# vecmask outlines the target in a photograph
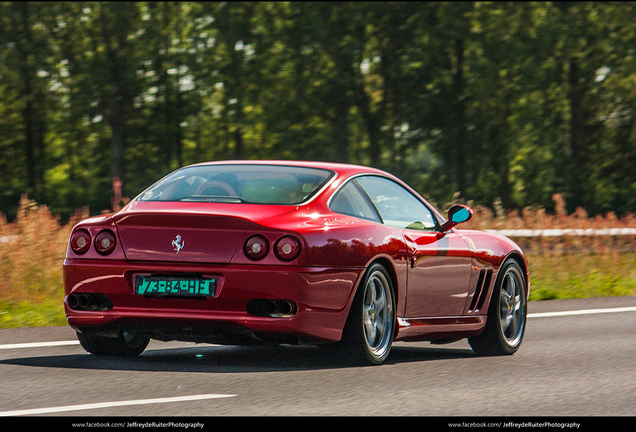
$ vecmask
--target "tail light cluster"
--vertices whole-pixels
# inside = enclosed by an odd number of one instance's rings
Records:
[[[95,250],[102,255],[110,255],[115,249],[117,242],[115,234],[110,229],[106,229],[95,235],[94,244]],[[72,234],[70,241],[71,248],[76,254],[81,255],[85,254],[90,249],[92,241],[90,233],[84,229],[79,229]]]
[[[104,230],[97,235],[95,239],[95,250],[102,255],[107,255],[113,252],[115,248],[116,244],[116,238],[113,232],[109,230]]]
[[[292,261],[298,257],[301,251],[301,244],[299,240],[292,236],[286,235],[277,240],[273,246],[273,252],[278,259],[287,262]],[[266,257],[270,250],[270,244],[268,239],[261,235],[255,235],[248,238],[244,245],[244,254],[250,259],[256,261],[260,260]]]

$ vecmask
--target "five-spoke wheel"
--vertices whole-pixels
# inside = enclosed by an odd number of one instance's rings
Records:
[[[475,352],[482,355],[492,355],[513,354],[518,350],[525,332],[527,309],[527,287],[523,272],[516,260],[509,260],[501,267],[492,295],[485,328],[480,335],[469,338],[469,343]]]
[[[516,272],[514,268],[509,267],[503,277],[499,302],[500,312],[499,316],[503,335],[509,346],[516,346],[523,334],[525,322],[525,302],[522,276]]]
[[[396,319],[394,294],[392,281],[386,269],[380,264],[374,264],[367,271],[365,278],[356,295],[348,321],[343,334],[343,347],[346,351],[346,355],[355,361],[370,364],[380,364],[385,361],[389,354],[393,340]]]

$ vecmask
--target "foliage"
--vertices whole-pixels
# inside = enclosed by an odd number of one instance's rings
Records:
[[[18,288],[28,286],[28,296],[37,302],[48,297],[57,291],[61,277],[61,263],[64,259],[65,251],[62,247],[66,242],[70,233],[70,227],[61,230],[57,218],[53,217],[46,206],[39,206],[23,196],[15,223],[8,224],[4,218],[0,222],[0,235],[2,247],[0,249],[0,270],[3,275],[0,285],[0,295],[4,300],[13,301],[21,301],[24,293]]]
[[[8,223],[5,216],[0,213],[0,271],[3,276],[0,282],[0,328],[15,326],[16,322],[22,325],[47,325],[64,323],[62,305],[64,294],[62,282],[62,266],[72,225],[81,218],[88,216],[85,208],[72,217],[69,224],[60,225],[58,217],[53,216],[47,206],[38,205],[23,195],[14,223]]]
[[[122,181],[123,196],[135,196],[152,182],[181,165],[209,160],[246,158],[327,160],[366,164],[390,170],[436,202],[447,202],[457,190],[461,197],[489,207],[498,198],[506,209],[522,209],[535,204],[553,210],[551,195],[562,193],[571,211],[582,205],[592,214],[636,212],[636,139],[633,109],[636,99],[634,60],[636,10],[631,3],[563,2],[344,2],[48,2],[2,2],[0,12],[0,210],[13,221],[23,192],[67,219],[78,206],[88,205],[93,215],[108,207],[112,181]]]

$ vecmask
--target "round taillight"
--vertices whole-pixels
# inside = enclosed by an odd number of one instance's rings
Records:
[[[90,248],[91,238],[89,232],[83,229],[81,229],[74,232],[71,237],[70,242],[70,246],[74,253],[81,255],[87,252]]]
[[[262,259],[266,256],[269,251],[269,243],[266,238],[260,235],[256,235],[249,238],[246,242],[244,246],[244,251],[246,256],[250,259],[254,260],[258,260]]]
[[[113,252],[116,246],[116,238],[113,232],[109,230],[104,230],[97,235],[95,239],[95,248],[97,252],[103,255],[107,255]]]
[[[301,246],[299,241],[295,238],[290,236],[285,236],[278,240],[276,244],[275,251],[278,258],[284,261],[291,261],[295,259],[299,256],[301,250]]]

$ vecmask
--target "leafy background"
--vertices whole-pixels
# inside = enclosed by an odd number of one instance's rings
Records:
[[[66,219],[79,207],[88,205],[92,215],[110,207],[113,178],[121,180],[123,195],[132,197],[169,171],[189,163],[225,159],[299,159],[349,162],[377,166],[398,175],[441,206],[455,195],[489,207],[498,199],[507,210],[539,205],[554,210],[552,194],[562,193],[570,212],[581,205],[589,214],[636,212],[636,138],[634,134],[636,9],[633,3],[577,2],[96,2],[2,2],[0,12],[0,210],[12,221],[23,193]]]

